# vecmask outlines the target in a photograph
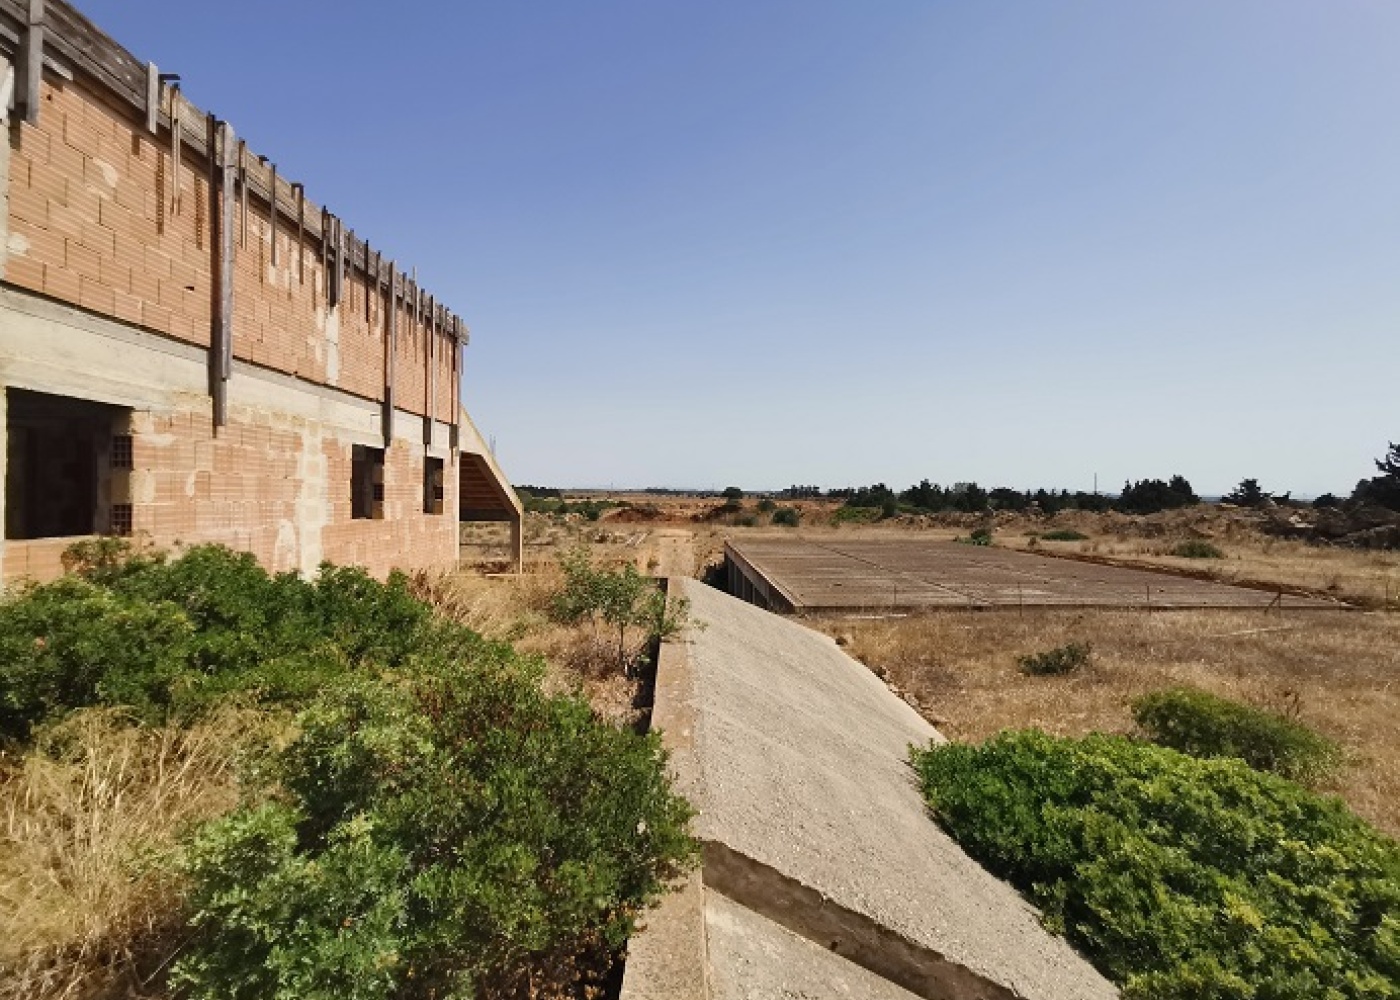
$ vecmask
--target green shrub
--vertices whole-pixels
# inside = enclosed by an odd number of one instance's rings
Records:
[[[1048,926],[1065,934],[1122,988],[1126,1000],[1378,1000],[1396,997],[1400,974],[1400,848],[1331,799],[1320,797],[1284,779],[1252,770],[1237,760],[1200,760],[1165,748],[1100,734],[1074,741],[1025,730],[1003,733],[979,746],[950,744],[912,751],[925,796],[937,818],[975,858],[1025,892],[1043,911]]]
[[[638,665],[645,649],[638,649],[629,639],[630,630],[639,629],[643,643],[664,640],[679,632],[688,621],[689,601],[683,598],[668,600],[666,593],[653,581],[641,576],[633,565],[627,564],[619,570],[604,570],[594,567],[587,547],[579,547],[559,557],[565,578],[564,584],[551,598],[551,615],[557,621],[567,624],[591,623],[596,631],[602,624],[615,631],[615,651],[618,667],[628,673]]]
[[[1172,555],[1184,558],[1197,559],[1219,559],[1224,558],[1224,554],[1220,549],[1210,542],[1196,539],[1184,541],[1176,545],[1171,551]]]
[[[762,513],[772,513],[776,508],[776,502],[770,498],[762,498],[757,505],[757,510]]]
[[[1076,530],[1070,529],[1057,529],[1042,534],[1038,537],[1045,541],[1061,541],[1066,542],[1087,540],[1089,536]]]
[[[1143,695],[1131,704],[1135,721],[1154,742],[1197,757],[1238,757],[1257,770],[1268,771],[1299,782],[1313,783],[1327,776],[1341,761],[1341,749],[1335,742],[1290,719],[1196,689],[1176,688]]]
[[[836,509],[831,516],[834,524],[852,523],[859,524],[876,522],[882,515],[879,507],[865,507],[843,506]]]
[[[71,561],[78,574],[22,591],[0,602],[0,735],[22,738],[36,722],[69,709],[93,705],[125,705],[147,722],[196,714],[230,692],[247,691],[266,702],[298,702],[310,696],[334,675],[368,662],[394,666],[422,641],[431,611],[411,596],[401,575],[381,584],[359,569],[324,565],[316,581],[304,581],[292,574],[269,576],[250,555],[215,546],[197,546],[174,560],[148,555],[123,557],[107,550],[79,552]]]
[[[581,699],[541,694],[540,665],[462,630],[448,630],[397,673],[344,675],[298,718],[299,735],[275,765],[283,790],[271,804],[246,807],[203,828],[190,851],[191,911],[197,932],[172,976],[194,999],[337,996],[353,1000],[534,994],[555,974],[567,982],[598,948],[620,949],[641,910],[660,895],[665,881],[693,859],[694,847],[685,830],[691,810],[667,788],[660,741],[600,723]]]
[[[797,527],[800,522],[800,514],[799,510],[793,507],[781,507],[774,510],[771,520],[772,524],[780,526],[791,527]]]
[[[983,527],[975,529],[966,537],[958,537],[953,540],[956,542],[977,546],[991,546],[993,543],[993,533],[992,529]]]
[[[1064,675],[1089,665],[1091,658],[1091,644],[1073,642],[1041,653],[1024,655],[1017,658],[1018,665],[1022,673],[1030,675]]]

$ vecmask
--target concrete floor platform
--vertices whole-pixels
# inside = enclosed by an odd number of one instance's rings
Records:
[[[1179,609],[1209,608],[1243,609],[1279,606],[1294,610],[1344,608],[1334,602],[1189,578],[1152,570],[1128,568],[952,542],[911,539],[798,539],[749,539],[725,544],[730,590],[753,603],[782,612],[842,612],[897,609],[906,610],[1072,607]]]
[[[1044,930],[1032,906],[970,859],[928,815],[907,761],[909,746],[943,739],[929,724],[826,636],[690,580],[672,579],[672,593],[690,599],[694,627],[662,649],[653,719],[669,749],[677,786],[699,810],[694,828],[703,845],[703,868],[684,895],[671,898],[630,948],[623,1000],[666,995],[680,998],[914,996],[953,1000],[1109,1000],[1117,991],[1065,942]],[[808,972],[834,984],[827,962],[845,978],[827,989],[804,986]],[[699,963],[699,978],[682,971]]]

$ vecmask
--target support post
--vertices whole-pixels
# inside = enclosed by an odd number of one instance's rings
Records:
[[[158,135],[161,92],[160,73],[156,64],[148,62],[147,67],[146,92],[146,127],[148,132],[153,135]]]
[[[435,373],[435,359],[437,332],[437,307],[433,297],[429,295],[427,313],[425,356],[426,360],[425,381],[425,400],[423,422],[423,440],[425,447],[431,447],[434,409]]]
[[[0,135],[0,279],[4,279],[7,255],[9,210],[8,206],[10,167],[10,144],[8,140],[9,112],[10,100],[13,94],[14,68],[4,53],[0,53],[0,132],[6,135]]]
[[[211,114],[208,120],[209,159],[211,170],[211,195],[216,201],[212,215],[216,230],[212,243],[214,256],[214,304],[210,351],[210,371],[213,423],[216,429],[227,424],[227,393],[232,367],[232,320],[233,300],[235,187],[237,178],[234,129],[226,122],[217,122]]]
[[[522,514],[516,513],[510,519],[510,530],[511,534],[510,549],[514,571],[518,575],[524,573],[523,533]]]
[[[25,30],[18,49],[18,60],[16,68],[15,93],[16,110],[21,120],[31,125],[37,124],[41,95],[42,71],[45,24],[45,0],[29,0]]]
[[[385,447],[389,447],[392,443],[394,420],[394,405],[396,370],[398,297],[397,286],[399,279],[395,263],[391,261],[389,266],[388,283],[388,298],[385,369],[385,382],[382,413],[382,424]]]

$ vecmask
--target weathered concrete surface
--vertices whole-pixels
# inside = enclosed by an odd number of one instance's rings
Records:
[[[1278,602],[1289,609],[1344,608],[1342,604],[1140,569],[1111,566],[1007,550],[920,539],[746,539],[741,543],[730,541],[725,548],[734,573],[743,579],[745,593],[754,592],[779,610],[803,612],[901,608],[1091,607],[1128,608],[1263,608]]]
[[[916,995],[837,955],[820,944],[798,935],[713,891],[705,891],[705,912],[710,958],[710,996],[715,1000],[757,1000],[761,998],[781,998],[785,1000],[915,1000]]]
[[[690,599],[697,627],[687,631],[682,657],[663,653],[654,722],[665,734],[681,789],[699,809],[695,830],[706,846],[704,880],[707,887],[924,997],[1072,1000],[1115,997],[1117,992],[1065,943],[1043,930],[1033,909],[1008,887],[977,866],[928,818],[906,761],[909,745],[941,738],[932,727],[826,637],[690,580],[671,580],[673,593]],[[716,969],[716,941],[733,939],[714,926],[707,906],[708,963]]]
[[[727,1000],[800,997],[821,1000],[862,996],[893,1000],[914,996],[954,1000],[1087,1000],[1117,996],[1113,988],[1064,943],[1042,930],[1033,911],[1015,892],[977,867],[927,816],[906,762],[908,745],[941,739],[934,729],[827,638],[689,580],[671,579],[671,593],[690,600],[697,624],[682,641],[663,646],[652,721],[668,745],[675,784],[699,809],[695,828],[704,845],[704,866],[654,912],[630,947],[622,1000]]]

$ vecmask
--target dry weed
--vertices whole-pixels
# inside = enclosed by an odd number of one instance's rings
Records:
[[[226,709],[187,729],[135,726],[116,710],[84,710],[43,733],[33,749],[19,759],[6,759],[0,778],[0,819],[5,835],[0,847],[0,998],[34,1000],[161,995],[152,983],[178,946],[181,929],[181,887],[169,863],[181,837],[192,825],[232,808],[238,796],[234,772],[241,751],[268,737],[269,720],[252,710]]]
[[[990,613],[950,612],[880,620],[824,619],[812,623],[841,638],[849,652],[907,695],[950,738],[977,742],[1004,728],[1036,727],[1062,735],[1132,731],[1129,701],[1148,691],[1184,684],[1285,713],[1342,743],[1349,759],[1328,789],[1342,795],[1354,810],[1394,836],[1400,834],[1400,616],[1375,613],[1261,614],[1257,612],[1187,611],[1164,613],[1083,611],[1079,612]],[[1093,644],[1093,666],[1061,677],[1029,677],[1017,670],[1017,656],[1049,650],[1075,641]]]

